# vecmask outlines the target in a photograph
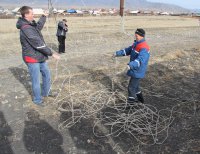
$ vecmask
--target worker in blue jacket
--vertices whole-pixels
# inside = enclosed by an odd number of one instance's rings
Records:
[[[144,103],[144,99],[141,91],[139,87],[140,81],[143,77],[144,79],[147,68],[150,55],[150,49],[148,45],[145,40],[145,31],[142,29],[140,28],[135,31],[135,37],[136,39],[133,45],[129,46],[129,47],[122,50],[116,51],[114,55],[115,57],[124,56],[129,56],[130,54],[130,61],[127,66],[128,66],[128,68],[127,75],[130,76],[130,79],[128,87],[128,103],[132,104],[139,101],[139,102]]]

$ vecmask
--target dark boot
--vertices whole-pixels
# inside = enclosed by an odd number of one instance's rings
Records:
[[[127,100],[127,103],[130,105],[135,105],[133,104],[138,102],[138,100],[134,98],[130,98],[130,96]]]
[[[128,97],[127,102],[126,110],[128,110],[132,109],[136,102],[137,104],[138,100],[134,98],[129,98]]]
[[[141,91],[140,93],[136,94],[137,98],[139,102],[144,103],[144,99]]]

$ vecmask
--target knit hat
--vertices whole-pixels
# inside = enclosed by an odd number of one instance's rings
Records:
[[[137,34],[143,37],[145,37],[145,31],[143,29],[139,28],[135,31],[135,34]]]

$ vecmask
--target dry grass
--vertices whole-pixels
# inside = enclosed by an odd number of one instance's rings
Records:
[[[198,26],[198,20],[193,18],[188,18],[173,16],[125,16],[124,19],[125,29],[134,29],[138,27],[148,28],[177,27],[183,27]],[[70,28],[70,32],[75,32],[79,31],[84,32],[93,31],[98,32],[103,30],[104,31],[108,31],[112,30],[119,31],[121,25],[120,20],[121,22],[121,17],[117,16],[105,16],[101,17],[97,16],[99,17],[66,17],[68,21],[68,24]],[[0,32],[1,33],[8,33],[17,32],[16,26],[17,16],[16,19],[1,19]],[[48,27],[51,28],[56,28],[56,26],[55,22],[62,19],[61,17],[57,18],[58,17],[51,17],[53,18],[49,18],[49,22]]]

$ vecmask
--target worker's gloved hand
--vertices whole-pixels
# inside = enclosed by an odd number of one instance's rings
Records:
[[[113,53],[112,58],[116,58],[117,57],[116,53]]]
[[[127,69],[130,70],[131,69],[128,63],[127,65]]]

